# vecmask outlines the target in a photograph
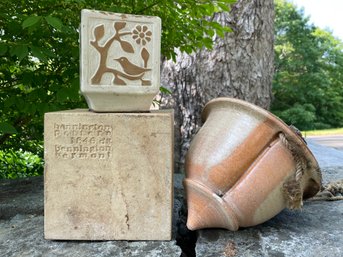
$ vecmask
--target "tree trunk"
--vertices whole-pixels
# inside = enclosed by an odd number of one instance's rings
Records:
[[[274,5],[273,0],[238,0],[229,13],[219,13],[213,18],[230,27],[234,30],[223,38],[215,37],[215,44],[212,50],[201,50],[191,55],[178,54],[176,63],[169,61],[162,62],[162,85],[172,91],[172,95],[162,97],[162,108],[175,108],[175,152],[176,170],[183,170],[184,157],[193,136],[201,125],[200,114],[205,104],[210,100],[217,97],[226,96],[242,99],[258,105],[264,108],[269,108],[271,99],[271,90],[273,73]]]

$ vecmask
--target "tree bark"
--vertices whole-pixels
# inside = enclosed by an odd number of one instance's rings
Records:
[[[162,108],[175,108],[175,152],[176,170],[182,170],[185,156],[192,138],[201,125],[200,115],[205,104],[211,99],[224,96],[242,99],[268,109],[270,105],[272,80],[274,70],[273,66],[274,16],[274,5],[273,0],[238,0],[229,13],[218,13],[213,18],[219,22],[232,28],[233,32],[227,34],[224,38],[214,37],[215,44],[212,50],[203,49],[191,55],[178,53],[176,64],[169,60],[162,63],[161,84],[172,91],[172,95],[162,97]]]

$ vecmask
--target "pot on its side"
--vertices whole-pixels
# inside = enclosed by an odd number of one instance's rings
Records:
[[[321,175],[317,161],[300,135],[268,111],[246,102],[230,98],[218,98],[209,102],[205,107],[202,114],[204,124],[192,142],[186,158],[186,178],[184,182],[187,197],[188,209],[188,216],[187,227],[191,230],[213,227],[225,228],[234,231],[241,227],[246,227],[260,224],[273,217],[286,207],[293,209],[302,207],[302,200],[313,196],[320,190],[321,182]]]

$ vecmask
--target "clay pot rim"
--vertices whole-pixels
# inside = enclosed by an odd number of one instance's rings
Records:
[[[288,125],[279,118],[270,112],[262,108],[248,102],[238,99],[227,97],[222,97],[211,100],[207,103],[203,109],[201,117],[203,122],[205,122],[211,112],[215,110],[222,109],[228,106],[232,107],[232,104],[242,107],[247,110],[250,110],[252,114],[255,113],[271,121],[279,131],[278,132],[283,133],[299,147],[303,150],[306,160],[312,164],[312,168],[318,168],[319,170],[319,165],[316,159],[311,151],[306,144],[306,143],[302,137],[294,132]]]

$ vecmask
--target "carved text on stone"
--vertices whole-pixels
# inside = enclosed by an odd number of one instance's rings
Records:
[[[112,133],[113,129],[111,125],[97,124],[71,123],[54,123],[54,138],[59,143],[54,145],[55,155],[57,158],[66,159],[96,159],[105,160],[110,158],[112,154]]]

